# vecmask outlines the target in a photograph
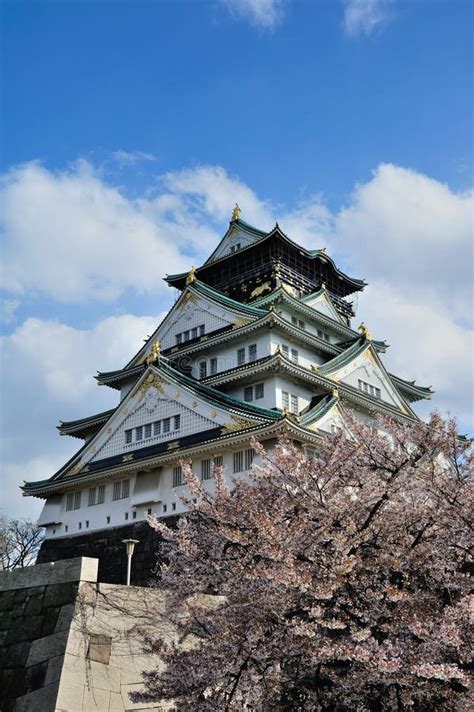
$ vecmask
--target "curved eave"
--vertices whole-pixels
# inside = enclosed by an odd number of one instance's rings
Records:
[[[259,239],[263,238],[268,234],[267,231],[263,231],[239,218],[235,220],[231,220],[228,228],[225,234],[219,242],[215,249],[202,266],[207,266],[215,261],[214,256],[218,251],[231,232],[234,226],[237,226],[244,232]]]
[[[261,440],[276,436],[282,429],[289,431],[302,440],[307,442],[316,443],[321,441],[322,435],[306,429],[289,417],[279,414],[279,419],[269,424],[259,424],[253,427],[231,432],[225,432],[218,435],[188,446],[178,447],[156,455],[108,466],[93,472],[85,470],[70,478],[58,480],[45,480],[34,482],[25,482],[21,488],[23,496],[32,496],[44,498],[53,494],[74,489],[79,485],[83,486],[115,476],[134,472],[137,466],[151,468],[168,464],[174,462],[178,459],[192,457],[195,452],[203,453],[238,445],[248,443],[250,436],[256,436]],[[175,441],[168,441],[167,446]]]
[[[321,419],[325,415],[327,414],[338,401],[336,397],[327,395],[321,401],[305,414],[300,416],[300,422],[303,426],[307,427]]]
[[[233,259],[258,245],[260,245],[265,241],[277,237],[287,243],[294,249],[311,260],[318,260],[329,264],[332,268],[337,276],[353,288],[347,291],[346,295],[356,291],[362,291],[368,283],[363,280],[350,277],[337,267],[334,261],[328,256],[324,250],[318,250],[310,251],[299,245],[288,237],[277,225],[273,230],[236,252],[225,255],[211,262],[206,262],[200,267],[195,270],[197,274],[226,260]],[[165,280],[169,285],[181,289],[185,286],[187,272],[171,275],[166,275]]]
[[[414,402],[425,399],[430,400],[434,392],[431,387],[427,387],[417,386],[415,381],[411,382],[389,373],[390,378],[395,387],[406,397],[412,402]]]
[[[60,421],[60,425],[56,427],[61,435],[69,435],[80,438],[86,437],[94,430],[106,423],[111,416],[115,412],[116,408],[114,408],[94,415],[73,421]]]
[[[134,366],[130,368],[126,368],[119,370],[108,372],[99,372],[95,377],[99,385],[106,385],[118,390],[120,390],[123,384],[132,378],[138,378],[146,369],[146,364],[139,364],[138,366]]]

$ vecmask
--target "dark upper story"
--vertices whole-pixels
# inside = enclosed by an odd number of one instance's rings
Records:
[[[329,292],[338,310],[347,320],[353,313],[351,302],[345,299],[349,295],[362,290],[366,285],[365,281],[350,277],[337,268],[333,260],[322,250],[307,250],[294,242],[276,225],[269,233],[264,233],[238,219],[231,221],[229,229],[218,247],[211,256],[203,265],[192,272],[191,278],[195,277],[206,284],[238,301],[247,303],[282,285],[288,286],[298,298],[317,291],[323,284]],[[166,281],[170,285],[182,290],[191,276],[186,273],[166,276]],[[247,240],[233,243],[226,252],[226,244],[231,242],[233,230],[241,229]]]

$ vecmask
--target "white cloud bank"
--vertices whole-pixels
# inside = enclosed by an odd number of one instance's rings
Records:
[[[284,0],[220,0],[220,4],[226,8],[235,16],[249,21],[253,25],[268,30],[274,29],[282,21],[284,12]]]
[[[207,257],[224,231],[235,200],[241,205],[243,219],[269,230],[276,220],[293,239],[313,249],[327,245],[328,253],[353,276],[366,278],[370,285],[359,298],[358,320],[364,318],[376,338],[385,339],[392,345],[383,359],[391,371],[424,385],[432,385],[437,393],[431,405],[458,415],[465,427],[472,426],[471,346],[472,288],[472,193],[460,193],[420,173],[390,164],[379,165],[369,180],[356,186],[341,210],[332,213],[318,194],[291,209],[278,209],[221,167],[203,166],[162,175],[157,192],[132,200],[122,190],[110,185],[88,164],[80,163],[66,172],[54,173],[35,163],[15,168],[3,179],[3,208],[7,299],[18,300],[23,293],[40,293],[57,300],[78,301],[112,299],[128,289],[151,292],[158,289],[164,272],[187,268],[195,256]],[[55,435],[57,420],[78,418],[115,405],[116,393],[106,388],[97,388],[92,377],[96,370],[116,369],[124,365],[161,318],[125,315],[103,319],[88,331],[44,319],[28,319],[3,340],[4,388],[4,448],[6,461],[3,499],[21,513],[18,479],[45,479],[77,446],[77,441]]]
[[[389,17],[388,6],[393,0],[346,0],[344,12],[343,26],[346,34],[353,37],[361,36],[362,35],[367,36],[387,23]]]

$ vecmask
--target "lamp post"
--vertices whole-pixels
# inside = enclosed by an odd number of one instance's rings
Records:
[[[130,587],[131,567],[131,563],[132,557],[134,550],[136,544],[139,543],[139,540],[131,539],[126,539],[121,541],[126,545],[127,561],[127,576],[126,585]]]

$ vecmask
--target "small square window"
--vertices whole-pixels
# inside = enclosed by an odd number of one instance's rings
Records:
[[[163,512],[166,513],[167,511],[167,504],[163,504]]]
[[[126,430],[125,433],[125,440],[126,444],[128,444],[132,443],[132,430]]]
[[[127,512],[126,511],[124,517],[126,521],[129,519],[129,513]]]
[[[68,525],[65,525],[65,533],[69,532],[68,531]]]
[[[106,519],[106,523],[109,524],[110,524],[111,519],[110,516],[107,516]]]
[[[147,509],[147,514],[150,515],[152,514],[152,509],[150,508]]]
[[[175,511],[176,511],[176,503],[172,503],[172,510]]]

